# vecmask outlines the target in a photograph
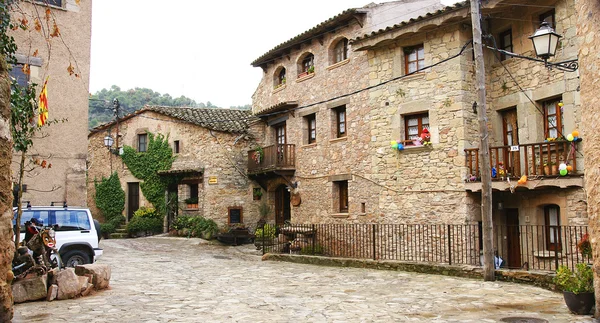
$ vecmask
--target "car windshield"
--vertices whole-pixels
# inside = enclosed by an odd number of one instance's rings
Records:
[[[86,211],[82,210],[23,210],[21,220],[21,232],[25,232],[25,222],[30,221],[33,217],[43,222],[43,225],[58,225],[56,231],[91,230],[91,224],[87,215]],[[16,222],[13,218],[13,226]],[[15,213],[15,220],[16,218],[16,211]]]

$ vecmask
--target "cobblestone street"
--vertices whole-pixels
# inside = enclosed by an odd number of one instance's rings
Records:
[[[14,322],[292,322],[495,322],[505,317],[529,317],[545,319],[549,322],[592,322],[591,316],[577,316],[569,314],[561,294],[530,286],[500,282],[487,282],[441,276],[389,271],[325,267],[281,262],[261,261],[260,254],[250,245],[235,247],[226,247],[199,243],[203,240],[165,237],[151,237],[125,240],[103,240],[104,255],[99,262],[111,264],[112,270],[111,288],[86,297],[62,301],[25,303],[16,305]]]

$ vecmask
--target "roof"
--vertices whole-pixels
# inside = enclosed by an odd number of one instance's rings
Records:
[[[322,22],[308,30],[276,46],[252,62],[251,65],[257,67],[280,56],[287,49],[296,45],[298,45],[307,40],[327,31],[335,29],[334,27],[338,26],[342,23],[351,19],[354,19],[354,14],[364,14],[365,12],[355,8],[351,8],[346,10],[339,14]]]
[[[451,6],[447,6],[442,9],[432,12],[428,13],[423,16],[420,16],[416,18],[412,18],[407,21],[402,22],[388,27],[373,31],[371,33],[362,35],[350,40],[351,43],[356,41],[360,41],[372,38],[381,34],[399,29],[408,25],[425,20],[446,14],[447,13],[465,8],[469,8],[469,1],[463,1],[455,4]]]
[[[285,101],[278,103],[260,111],[260,112],[255,115],[258,117],[263,117],[267,115],[271,115],[276,113],[277,112],[288,110],[294,108],[298,106],[298,102],[296,101]]]
[[[244,133],[248,128],[249,123],[258,118],[253,116],[250,110],[239,110],[215,108],[201,108],[179,107],[148,106],[120,118],[119,121],[126,120],[142,114],[146,112],[154,112],[209,129],[218,131],[236,133]],[[116,123],[116,120],[96,127],[90,130],[90,135],[108,128]]]

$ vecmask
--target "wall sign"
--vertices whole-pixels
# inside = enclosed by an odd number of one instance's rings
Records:
[[[208,182],[209,185],[213,185],[218,183],[218,181],[217,176],[210,176]]]

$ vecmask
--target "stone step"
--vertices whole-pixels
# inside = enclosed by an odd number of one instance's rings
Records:
[[[127,233],[127,229],[125,228],[121,228],[123,227],[117,229],[116,228],[115,233]]]
[[[110,239],[123,239],[128,237],[128,234],[126,233],[111,233],[110,235]]]

